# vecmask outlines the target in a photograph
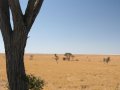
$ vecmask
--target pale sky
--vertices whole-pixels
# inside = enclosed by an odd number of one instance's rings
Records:
[[[44,0],[44,2],[41,10],[33,26],[29,35],[30,37],[28,40],[26,48],[26,53],[63,53],[68,52],[80,54],[120,54],[120,0]],[[4,47],[1,35],[0,33],[0,52],[4,52]],[[20,0],[23,11],[24,12],[26,5],[28,0]]]

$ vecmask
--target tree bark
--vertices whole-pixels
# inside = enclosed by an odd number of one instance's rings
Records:
[[[27,85],[24,79],[25,75],[26,77],[25,71],[23,57],[24,56],[23,51],[18,50],[13,48],[10,48],[14,50],[7,51],[6,54],[6,61],[7,73],[8,79],[10,90],[28,90],[27,87]]]
[[[11,38],[10,37],[10,42],[6,44],[10,44],[8,45],[5,44],[6,61],[7,76],[9,84],[10,90],[28,90],[27,83],[25,81],[25,76],[26,76],[24,64],[24,51],[26,44],[27,38],[27,34],[24,32],[18,32],[20,33],[16,35],[15,32],[13,32]],[[20,31],[24,31],[26,30],[22,30]]]

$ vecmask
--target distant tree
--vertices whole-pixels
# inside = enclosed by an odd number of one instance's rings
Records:
[[[66,60],[70,61],[71,57],[73,56],[72,53],[65,53],[64,56],[65,56],[64,60]]]
[[[0,27],[4,43],[6,58],[6,66],[7,76],[9,84],[10,90],[28,90],[28,88],[26,82],[24,81],[24,77],[26,76],[24,64],[24,52],[28,36],[28,34],[35,20],[35,19],[39,12],[43,2],[43,0],[27,0],[28,2],[25,12],[25,14],[23,14],[21,8],[19,0],[0,0]],[[10,11],[11,9],[13,24],[13,28],[12,28],[10,20]]]

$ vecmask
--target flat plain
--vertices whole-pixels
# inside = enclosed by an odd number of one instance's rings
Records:
[[[38,77],[41,77],[45,82],[44,90],[120,90],[120,55],[73,55],[75,56],[73,60],[69,61],[63,61],[63,59],[64,55],[60,54],[60,55],[58,54],[59,57],[58,64],[54,58],[54,54],[31,54],[27,54],[26,56],[25,54],[25,63],[26,73],[28,74],[32,74]],[[6,90],[5,86],[7,81],[6,75],[5,62],[5,56],[2,54],[0,54],[0,90]],[[110,57],[110,62],[108,63],[103,62],[103,58],[105,58],[106,57]],[[31,55],[32,55],[32,59],[31,56]]]

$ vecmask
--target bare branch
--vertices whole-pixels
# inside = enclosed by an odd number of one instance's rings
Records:
[[[10,22],[10,16],[9,9],[8,0],[0,0],[0,28],[4,39],[6,38],[4,37],[9,37],[10,39],[10,34],[12,31],[11,25]]]
[[[24,19],[26,23],[28,29],[29,31],[31,27],[35,20],[35,19],[37,16],[39,12],[41,7],[44,0],[29,0],[27,7],[25,12]]]
[[[11,10],[13,18],[14,28],[16,26],[17,28],[18,23],[23,22],[23,15],[20,5],[19,0],[8,0],[10,8],[11,8]]]

